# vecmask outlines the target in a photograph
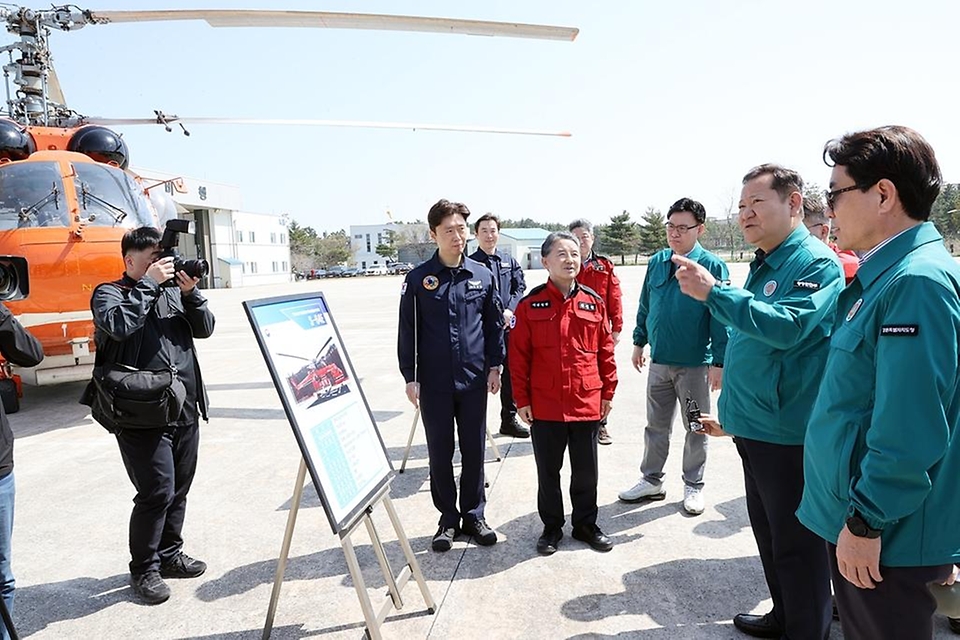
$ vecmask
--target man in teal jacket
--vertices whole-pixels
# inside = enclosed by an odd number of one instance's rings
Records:
[[[833,167],[827,201],[840,248],[864,251],[857,276],[841,295],[825,374],[807,431],[805,465],[806,485],[798,514],[800,521],[828,542],[834,586],[845,639],[931,638],[935,602],[926,584],[945,580],[960,557],[960,516],[956,484],[960,473],[960,442],[955,438],[960,415],[960,269],[944,247],[942,238],[928,218],[942,181],[934,151],[920,135],[907,128],[893,126],[849,134],[827,143],[824,155]]]
[[[744,633],[758,637],[818,639],[828,636],[831,617],[829,574],[826,550],[821,540],[800,524],[795,515],[803,490],[803,445],[806,425],[824,367],[837,297],[844,283],[840,265],[832,250],[811,235],[802,222],[803,182],[798,173],[776,165],[760,165],[743,178],[738,221],[747,242],[759,247],[744,288],[727,286],[694,261],[676,255],[671,259],[680,266],[676,276],[684,293],[704,302],[712,315],[732,328],[724,360],[723,391],[719,400],[719,414],[725,430],[734,437],[743,465],[748,512],[774,608],[763,616],[736,614],[733,624]]]
[[[728,338],[726,326],[714,317],[703,303],[682,294],[674,275],[677,267],[670,259],[676,253],[702,265],[718,280],[727,281],[730,273],[721,259],[701,246],[697,240],[705,231],[706,212],[702,204],[684,197],[671,206],[667,214],[667,236],[669,247],[655,254],[648,263],[640,298],[633,338],[632,365],[640,372],[645,363],[644,348],[649,342],[651,360],[647,382],[647,425],[644,432],[644,452],[640,467],[641,477],[634,486],[619,493],[619,500],[626,502],[664,499],[667,491],[662,487],[663,471],[669,449],[671,429],[678,403],[684,412],[687,399],[695,401],[702,411],[710,412],[710,389],[718,390],[721,384],[724,355]],[[706,434],[686,429],[683,453],[684,510],[691,515],[699,515],[704,511],[703,478],[707,453]]]

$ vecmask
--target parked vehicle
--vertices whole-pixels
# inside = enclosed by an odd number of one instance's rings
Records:
[[[363,271],[363,276],[373,276],[388,275],[388,270],[386,266],[382,265],[373,265],[366,267]]]
[[[405,262],[392,262],[387,265],[387,268],[390,274],[398,275],[402,275],[407,273],[415,267],[411,263]]]
[[[354,277],[358,276],[362,274],[362,270],[357,267],[350,267],[344,269],[341,273],[339,277]]]
[[[326,271],[322,269],[311,269],[307,274],[307,279],[318,279],[326,277]]]
[[[326,274],[324,277],[336,278],[337,277],[343,277],[346,268],[339,265],[330,267],[326,272]]]

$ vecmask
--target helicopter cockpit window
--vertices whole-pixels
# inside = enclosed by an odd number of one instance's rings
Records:
[[[77,163],[73,165],[76,173],[75,184],[81,219],[88,225],[136,227],[155,224],[153,217],[142,188],[132,177],[120,169],[102,164],[86,163]]]
[[[0,231],[25,227],[62,227],[69,226],[69,219],[59,167],[55,162],[23,162],[0,165]]]

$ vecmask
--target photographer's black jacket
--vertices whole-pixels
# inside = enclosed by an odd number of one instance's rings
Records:
[[[203,384],[193,342],[193,338],[206,338],[213,334],[215,320],[206,300],[196,288],[184,297],[178,287],[163,287],[147,275],[137,282],[125,274],[120,280],[98,286],[91,299],[91,308],[96,329],[95,340],[98,351],[114,355],[109,359],[145,370],[161,370],[171,365],[176,368],[187,393],[183,414],[176,424],[191,424],[196,421],[198,404],[200,416],[207,420],[208,398]]]
[[[42,347],[38,340],[19,324],[8,309],[0,302],[0,352],[7,361],[20,366],[29,367],[37,365],[42,361],[44,356]],[[5,477],[13,470],[13,451],[14,437],[4,410],[0,402],[0,478]]]

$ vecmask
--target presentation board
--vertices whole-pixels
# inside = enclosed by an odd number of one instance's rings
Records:
[[[337,534],[350,525],[389,481],[393,471],[387,452],[328,305],[321,292],[300,294],[242,302],[314,484],[333,530]]]

